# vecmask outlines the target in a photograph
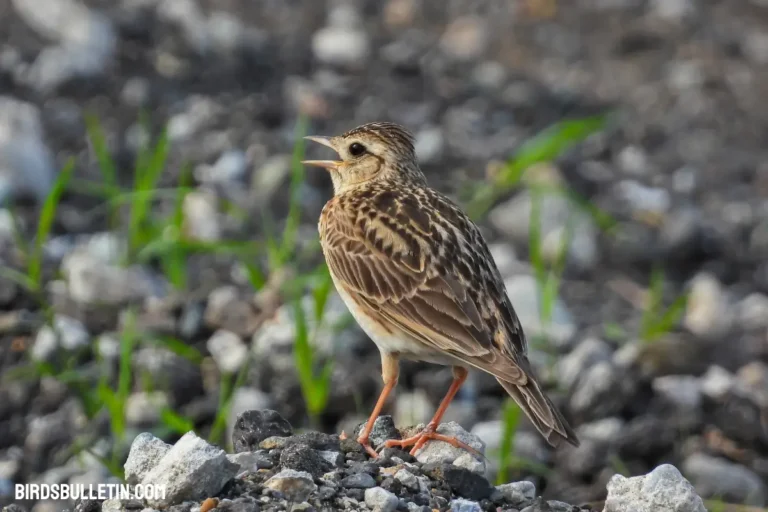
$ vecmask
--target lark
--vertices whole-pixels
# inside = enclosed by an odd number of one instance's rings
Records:
[[[309,160],[302,163],[328,170],[335,194],[323,208],[318,226],[323,253],[337,290],[354,318],[380,351],[384,387],[358,440],[372,457],[378,456],[369,439],[374,423],[398,381],[400,359],[452,366],[453,382],[425,430],[408,439],[385,441],[385,447],[409,448],[414,455],[431,439],[467,447],[457,439],[436,432],[444,413],[472,368],[492,374],[551,445],[558,446],[562,440],[578,447],[578,437],[539,385],[527,357],[527,342],[519,320],[508,297],[502,277],[477,226],[446,196],[429,187],[416,159],[413,136],[402,126],[387,122],[368,123],[333,137],[309,136],[305,138],[331,148],[338,154],[338,160]]]

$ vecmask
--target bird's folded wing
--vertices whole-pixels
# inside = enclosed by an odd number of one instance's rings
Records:
[[[438,272],[433,264],[431,253],[416,236],[377,221],[337,225],[327,234],[324,249],[326,259],[337,282],[359,305],[370,316],[378,320],[385,326],[397,328],[427,346],[446,353],[511,382],[525,382],[527,378],[514,361],[504,356],[494,344],[493,333],[489,331],[487,321],[458,276]]]

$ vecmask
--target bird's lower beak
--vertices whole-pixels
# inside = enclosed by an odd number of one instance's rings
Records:
[[[308,165],[325,168],[331,170],[337,169],[342,163],[341,161],[329,160],[306,160],[301,162],[305,165]],[[303,138],[320,144],[335,150],[335,149],[331,143],[329,138],[320,136],[306,136]]]

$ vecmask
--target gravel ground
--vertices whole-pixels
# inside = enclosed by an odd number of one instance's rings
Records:
[[[544,198],[541,233],[546,258],[573,227],[566,268],[550,324],[542,324],[528,252],[531,193],[525,190],[501,198],[481,223],[530,339],[534,365],[582,438],[582,447],[550,450],[524,420],[514,436],[514,456],[528,462],[507,468],[508,479],[533,483],[536,496],[576,504],[605,500],[614,474],[671,476],[673,464],[703,497],[757,506],[768,505],[768,171],[764,139],[768,122],[768,7],[763,0],[579,0],[548,2],[401,0],[344,2],[211,0],[0,0],[0,197],[12,205],[21,235],[16,237],[10,210],[0,208],[0,257],[5,268],[23,269],[18,241],[35,237],[39,201],[51,191],[58,169],[72,156],[78,180],[102,180],[98,160],[86,140],[86,115],[98,116],[122,186],[130,188],[141,145],[167,125],[171,153],[159,186],[176,186],[184,163],[191,163],[194,189],[182,204],[184,236],[202,242],[265,239],[265,210],[278,221],[287,215],[291,155],[299,113],[308,116],[311,133],[334,134],[370,120],[394,120],[416,133],[417,152],[432,185],[456,197],[487,176],[525,140],[556,121],[613,109],[615,115],[609,128],[526,177],[568,187],[617,221],[610,232],[575,203],[556,195]],[[329,327],[349,319],[339,298],[331,294],[316,340],[318,354],[335,360],[328,407],[310,423],[293,360],[294,312],[274,290],[319,262],[317,253],[270,277],[269,285],[254,295],[240,257],[210,252],[188,255],[186,289],[177,291],[158,257],[122,264],[126,236],[98,199],[78,189],[65,192],[43,252],[41,293],[32,293],[4,276],[0,282],[0,504],[10,503],[15,482],[104,482],[111,475],[96,455],[106,455],[119,470],[141,431],[175,444],[191,426],[202,437],[219,428],[229,440],[241,412],[274,409],[293,426],[328,433],[351,432],[368,414],[381,386],[376,348],[353,324],[339,332]],[[495,481],[502,433],[502,390],[488,377],[474,373],[444,420],[455,421],[486,445],[485,478]],[[426,422],[450,382],[450,369],[407,363],[395,398],[387,409],[399,427]],[[342,445],[335,475],[369,474],[379,491],[317,482],[327,473],[289,476],[314,491],[308,502],[315,508],[323,485],[346,490],[328,497],[403,503],[413,497],[385,471],[410,461],[355,472]],[[298,191],[303,209],[297,244],[311,253],[320,209],[332,191],[323,173],[310,173]],[[662,266],[664,305],[687,293],[685,309],[649,341],[643,312],[653,269]],[[483,497],[464,496],[422,462],[407,470],[437,485],[424,506],[444,509],[461,497],[488,507],[515,507],[491,490]],[[125,331],[139,333],[132,354],[123,425],[116,425],[101,381],[116,388]],[[282,462],[285,446],[258,455],[273,462],[269,470],[238,481],[258,500],[277,471],[305,471]],[[224,419],[215,420],[225,377],[238,372],[250,354],[254,357]],[[154,217],[173,213],[173,201],[158,200]],[[75,504],[38,503],[35,512],[57,511]],[[204,497],[239,498],[225,486]],[[138,122],[141,111],[148,113],[149,127]]]

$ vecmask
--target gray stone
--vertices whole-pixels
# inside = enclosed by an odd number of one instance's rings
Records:
[[[455,19],[447,25],[440,41],[441,48],[449,55],[457,60],[466,61],[470,61],[478,58],[485,52],[490,40],[487,26],[483,18],[472,16],[463,16]]]
[[[131,426],[146,425],[156,424],[159,420],[163,409],[167,407],[169,403],[166,393],[161,391],[147,392],[142,391],[133,393],[127,397],[125,408],[125,413],[126,423]]]
[[[655,378],[652,383],[652,387],[655,392],[663,397],[670,403],[687,410],[697,410],[701,405],[702,398],[701,387],[701,380],[695,376],[675,375],[669,375]]]
[[[56,41],[58,44],[46,47],[37,56],[34,62],[21,79],[41,93],[48,93],[74,78],[88,78],[100,75],[106,70],[114,55],[117,43],[117,34],[109,19],[76,0],[13,0],[13,5],[19,15],[26,23],[43,37]]]
[[[230,150],[221,154],[217,161],[211,166],[204,165],[199,167],[195,170],[195,176],[197,180],[204,183],[229,184],[237,183],[243,180],[247,172],[248,162],[246,155],[243,151],[237,150]]]
[[[419,491],[419,483],[417,477],[406,469],[400,469],[395,473],[394,478],[400,482],[404,486],[409,489],[415,491]]]
[[[35,105],[21,101],[9,96],[0,96],[0,204],[12,197],[28,195],[42,202],[48,194],[54,182],[54,159],[51,151],[46,144],[40,112]],[[18,4],[24,3],[17,0]]]
[[[226,454],[229,461],[236,464],[240,467],[239,474],[250,472],[255,472],[263,468],[268,469],[274,466],[274,464],[265,453],[267,452],[250,452],[249,451],[232,454]]]
[[[482,512],[482,508],[481,508],[479,503],[464,499],[458,498],[450,501],[450,512]]]
[[[232,441],[235,452],[248,452],[256,450],[260,443],[266,439],[272,437],[279,437],[284,438],[292,435],[292,427],[280,414],[273,410],[247,410],[237,415],[234,426]]]
[[[236,334],[227,330],[219,329],[210,337],[207,343],[207,347],[218,367],[224,373],[236,373],[246,361],[248,357],[248,348],[240,337]]]
[[[458,448],[446,442],[434,440],[430,440],[415,455],[416,459],[423,464],[436,463],[436,464],[443,463],[452,464],[462,456],[466,454],[466,450],[462,448]],[[437,433],[453,437],[466,444],[477,451],[482,455],[485,451],[485,443],[477,436],[468,432],[455,422],[440,424],[437,429]],[[485,472],[485,464],[482,463],[482,471],[479,471],[480,467],[473,468],[481,474]]]
[[[604,512],[656,512],[662,510],[672,512],[706,512],[703,502],[692,486],[675,467],[665,463],[646,475],[629,478],[616,474],[609,480],[607,487],[608,493],[605,503]]]
[[[365,504],[375,512],[394,512],[397,508],[399,501],[396,495],[380,487],[374,487],[365,490]]]
[[[611,346],[599,339],[590,337],[582,341],[568,354],[557,363],[557,372],[558,378],[562,386],[569,389],[575,385],[580,376],[584,375],[587,370],[596,363],[609,360],[612,354]]]
[[[570,399],[571,410],[576,414],[585,414],[600,417],[617,413],[623,405],[623,398],[629,392],[625,387],[637,384],[624,379],[618,368],[607,361],[602,361],[590,367],[578,382]]]
[[[699,453],[695,453],[685,459],[681,467],[700,494],[707,497],[719,497],[725,501],[760,507],[766,505],[766,488],[759,476],[749,469],[741,465],[730,462],[724,459]]]
[[[534,499],[536,495],[536,489],[533,483],[526,481],[520,481],[518,482],[513,482],[496,486],[496,488],[504,497],[508,501],[512,507],[521,508]]]
[[[366,473],[355,473],[344,478],[341,482],[342,487],[353,489],[368,489],[376,486],[376,481],[372,476]]]
[[[89,249],[85,248],[76,250],[67,256],[62,263],[61,268],[67,283],[67,291],[72,299],[83,304],[101,304],[116,305],[143,299],[149,296],[158,296],[164,294],[164,287],[145,270],[137,266],[124,268],[117,265],[108,263]]]
[[[592,217],[575,206],[573,202],[560,195],[546,194],[539,200],[540,228],[542,238],[544,257],[551,261],[556,259],[563,244],[566,240],[567,229],[570,225],[572,235],[568,247],[568,257],[571,262],[585,269],[592,268],[598,262],[599,256],[597,241],[598,230]],[[527,245],[529,241],[531,222],[531,209],[533,202],[533,195],[528,191],[523,191],[511,199],[493,208],[489,214],[489,220],[494,227],[520,245]]]
[[[520,275],[504,280],[508,296],[512,302],[529,339],[540,336],[544,337],[559,347],[567,347],[576,331],[576,326],[572,317],[564,302],[560,298],[556,298],[552,312],[552,317],[550,322],[542,324],[540,309],[541,301],[539,300],[540,294],[539,286],[534,277],[527,275]]]
[[[271,477],[265,484],[266,487],[281,492],[291,503],[300,503],[306,500],[317,488],[312,477],[309,473],[286,469]]]
[[[768,296],[760,293],[753,293],[746,297],[741,301],[736,306],[739,323],[747,329],[759,329],[768,327]]]
[[[130,484],[135,485],[141,482],[146,474],[155,467],[171,448],[171,446],[149,433],[144,432],[138,435],[131,444],[131,448],[124,466],[124,470],[126,482]]]
[[[649,168],[649,159],[647,153],[640,147],[633,145],[629,145],[622,149],[617,156],[617,163],[625,174],[640,176],[648,173]]]
[[[638,216],[650,214],[658,218],[663,216],[669,209],[671,205],[671,198],[669,192],[665,189],[648,187],[636,181],[630,180],[625,180],[616,184],[614,193],[618,197],[626,201],[630,209],[631,213]]]
[[[145,474],[142,483],[166,486],[165,498],[146,500],[149,505],[160,509],[185,500],[201,500],[217,494],[239,471],[239,466],[229,461],[224,451],[207,443],[193,432],[189,432],[182,437],[166,454],[155,467]]]

